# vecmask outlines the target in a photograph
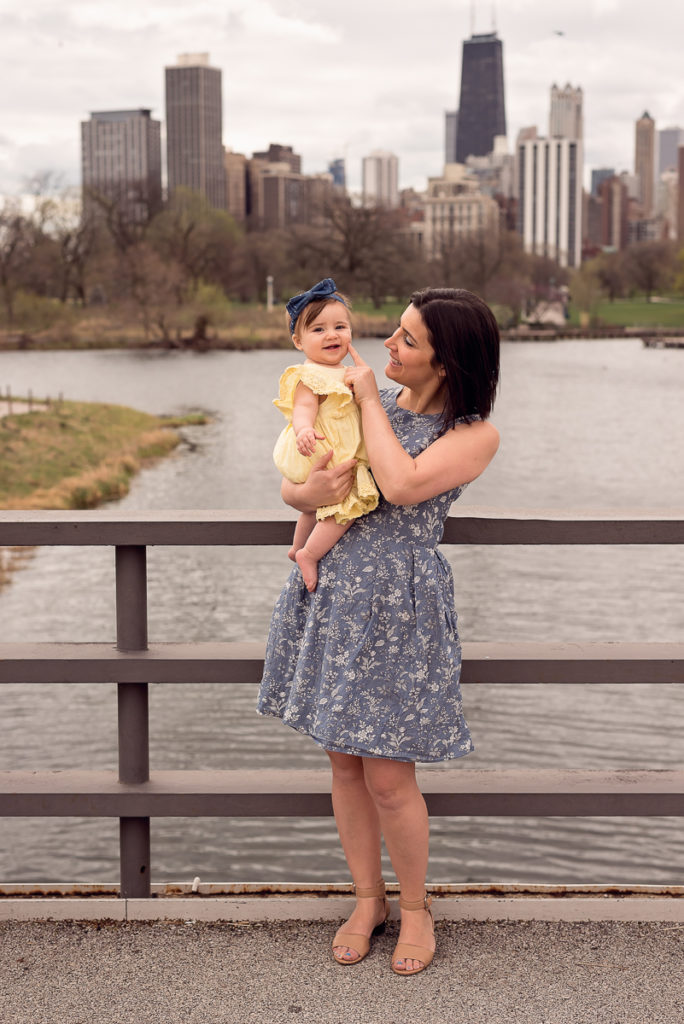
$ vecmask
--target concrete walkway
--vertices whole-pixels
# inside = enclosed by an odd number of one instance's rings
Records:
[[[397,934],[396,921],[375,941],[368,959],[355,967],[340,968],[330,959],[331,924],[318,921],[256,923],[198,922],[69,922],[1,921],[0,926],[0,1021],[4,1024],[263,1024],[453,1024],[680,1024],[684,1018],[684,923],[499,921],[437,922],[438,955],[426,973],[413,978],[395,977],[388,965]]]

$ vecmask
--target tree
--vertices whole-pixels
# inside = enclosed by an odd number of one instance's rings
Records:
[[[30,263],[33,247],[34,237],[31,224],[21,211],[18,201],[6,200],[0,210],[0,288],[8,325],[12,326],[14,322],[14,309],[16,294],[22,283],[22,275]]]
[[[572,300],[580,312],[580,320],[581,326],[587,326],[595,314],[601,295],[601,285],[595,269],[592,265],[593,261],[589,261],[574,272],[570,285],[570,292]]]
[[[684,248],[679,250],[676,259],[675,268],[676,278],[675,276],[674,287],[678,295],[684,294]]]
[[[188,293],[194,293],[201,281],[219,284],[228,287],[240,232],[232,217],[226,212],[213,208],[202,195],[185,188],[178,188],[166,208],[155,218],[150,227],[149,239],[162,260],[179,268],[176,302],[181,305]]]
[[[526,263],[518,234],[509,231],[491,232],[480,231],[454,239],[445,241],[433,266],[437,281],[445,287],[464,287],[491,301],[500,301],[495,284],[500,288],[509,276],[517,277],[521,266]]]
[[[590,262],[601,285],[611,302],[620,297],[624,294],[626,275],[625,262],[623,253],[619,251],[613,252],[603,252]]]
[[[647,241],[634,244],[625,251],[625,271],[627,283],[634,289],[645,293],[648,302],[656,291],[667,289],[672,285],[675,271],[675,247],[670,241]]]
[[[123,297],[132,303],[138,313],[146,338],[156,334],[165,342],[171,343],[172,322],[169,311],[175,308],[174,298],[178,291],[181,272],[178,263],[170,264],[162,259],[148,242],[142,241],[126,250],[125,254],[118,253],[118,278],[123,286]]]
[[[355,207],[347,197],[335,197],[323,206],[321,223],[313,226],[301,226],[290,233],[287,244],[287,252],[296,277],[295,286],[304,285],[314,271],[321,276],[331,275],[343,291],[370,297],[376,307],[380,306],[388,295],[403,295],[413,287],[418,276],[418,266],[423,266],[422,258],[408,230],[402,211],[389,209],[383,206]]]
[[[98,242],[98,231],[95,219],[83,211],[80,190],[64,188],[60,176],[47,170],[35,175],[26,182],[26,189],[33,195],[34,203],[31,218],[35,239],[32,288],[37,292],[56,296],[63,304],[73,296],[83,305],[86,301],[87,289],[87,276],[92,264]]]

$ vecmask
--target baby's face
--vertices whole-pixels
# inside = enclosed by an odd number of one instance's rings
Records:
[[[313,322],[293,336],[295,347],[304,352],[308,361],[328,366],[335,366],[342,362],[348,351],[351,340],[351,327],[348,311],[341,302],[334,300],[326,304]]]

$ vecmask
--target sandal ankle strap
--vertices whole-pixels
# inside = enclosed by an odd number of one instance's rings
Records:
[[[432,900],[431,896],[426,891],[422,899],[414,900],[406,900],[400,896],[399,902],[400,908],[408,910],[427,910],[430,908]]]
[[[374,887],[368,888],[360,888],[353,884],[352,888],[357,898],[382,898],[386,896],[385,882],[381,879]]]

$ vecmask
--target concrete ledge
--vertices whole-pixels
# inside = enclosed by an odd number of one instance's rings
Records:
[[[169,896],[160,894],[149,899],[119,899],[115,897],[60,897],[46,898],[17,894],[0,898],[0,920],[31,921],[101,920],[126,921],[185,921],[268,922],[292,920],[307,921],[341,921],[352,911],[352,895],[322,889],[317,891],[276,894],[205,895],[201,893]],[[508,891],[497,892],[482,885],[482,890],[434,894],[433,911],[436,919],[445,921],[494,920],[657,922],[684,922],[684,898],[678,887],[669,890],[642,886],[616,893],[599,886],[588,887],[579,894],[570,896],[566,887],[535,886],[524,889],[512,885],[500,887]],[[398,918],[397,893],[390,892],[393,918]]]
[[[127,918],[127,901],[114,898],[101,899],[97,898],[45,898],[9,898],[0,900],[0,920],[25,921],[81,921],[92,920],[99,921],[110,920],[124,922]]]

